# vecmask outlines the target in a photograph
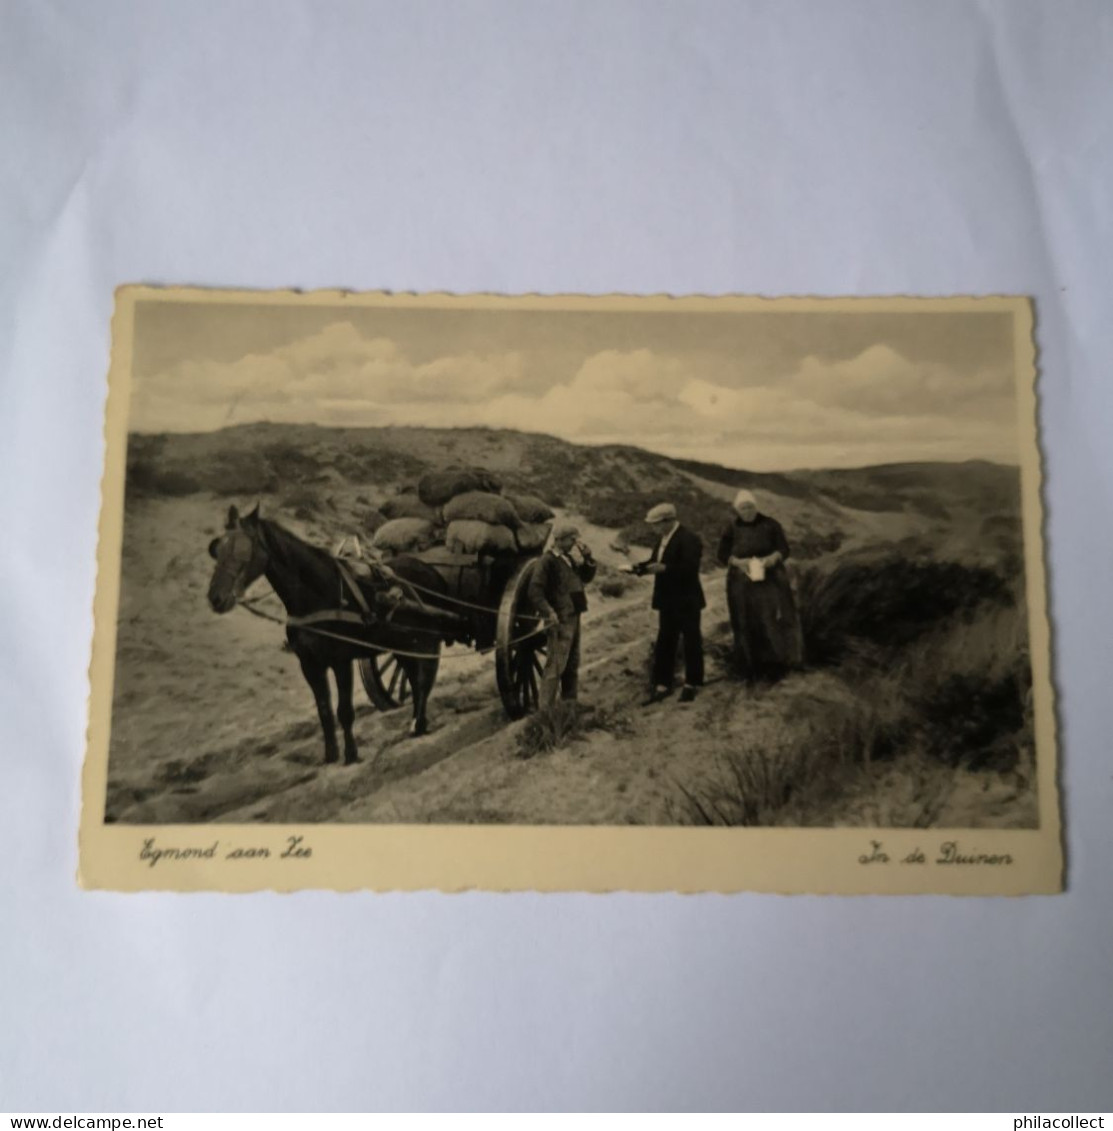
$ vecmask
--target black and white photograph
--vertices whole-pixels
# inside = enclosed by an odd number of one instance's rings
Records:
[[[1016,354],[1023,303],[691,304],[633,300],[355,301],[140,292],[133,303],[118,599],[103,821],[114,826],[317,825],[1033,830],[1041,826],[1041,763],[1055,754],[1038,743],[1030,597],[1040,561],[1026,553],[1023,466],[1028,453]],[[963,859],[958,839],[936,851]]]
[[[1113,318],[1113,6],[1092,0],[846,0],[772,4],[758,0],[340,0],[327,4],[8,0],[0,45],[5,147],[0,372],[2,562],[0,889],[0,1122],[190,1129],[204,1120],[351,1122],[381,1112],[754,1112],[773,1120],[917,1126],[949,1111],[958,1130],[1108,1127],[1113,1075],[1112,586]]]

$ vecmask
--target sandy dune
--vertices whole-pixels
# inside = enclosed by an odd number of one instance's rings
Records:
[[[721,573],[707,577],[708,686],[693,705],[671,700],[644,709],[645,672],[654,629],[647,581],[612,599],[593,592],[584,630],[582,733],[559,749],[524,759],[518,745],[526,723],[507,722],[497,696],[493,658],[454,648],[446,653],[431,703],[431,734],[408,738],[408,711],[375,712],[358,685],[356,732],[363,760],[356,766],[325,766],[313,701],[279,627],[240,611],[218,618],[204,600],[211,564],[203,548],[219,528],[222,503],[209,495],[138,500],[129,505],[121,596],[107,819],[127,823],[251,822],[470,822],[639,824],[686,823],[696,818],[687,797],[723,777],[725,757],[775,747],[785,722],[804,705],[847,693],[844,685],[825,672],[799,673],[773,689],[751,690],[731,680],[715,657],[727,636]],[[941,823],[969,826],[1030,823],[1032,800],[1023,782],[1009,776],[961,772],[934,765],[887,764],[855,770],[838,805],[785,806],[777,823],[912,824],[928,809]],[[607,565],[622,560],[608,546],[614,532],[585,525],[586,535]]]

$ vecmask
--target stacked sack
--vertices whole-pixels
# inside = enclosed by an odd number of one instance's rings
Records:
[[[385,554],[398,554],[415,552],[426,549],[436,544],[438,540],[438,529],[431,521],[421,518],[402,517],[388,520],[375,531],[372,538],[372,547]]]
[[[375,549],[388,554],[412,553],[429,548],[442,540],[443,524],[439,510],[424,503],[418,494],[411,488],[403,490],[383,503],[378,511],[387,519],[373,531],[372,545]]]
[[[386,500],[379,509],[387,519],[422,519],[437,525],[441,524],[442,518],[439,508],[426,504],[413,489],[404,489],[396,495]]]
[[[446,543],[450,551],[461,553],[513,553],[518,550],[517,533],[522,523],[512,504],[500,495],[480,490],[469,490],[452,497],[443,507],[444,518],[447,524]]]
[[[507,497],[521,521],[517,534],[520,551],[530,553],[543,551],[551,531],[554,512],[544,501],[535,496],[512,495]]]
[[[418,483],[416,492],[404,491],[384,503],[381,509],[387,520],[374,535],[373,545],[381,551],[395,553],[413,552],[443,542],[451,552],[465,554],[501,554],[534,553],[543,549],[550,531],[553,512],[542,500],[534,496],[502,496],[500,480],[484,469],[450,468],[427,473]]]
[[[417,489],[418,496],[421,502],[432,508],[443,507],[455,497],[466,493],[477,492],[498,495],[501,491],[501,482],[493,475],[483,469],[451,468],[427,473],[419,482]]]

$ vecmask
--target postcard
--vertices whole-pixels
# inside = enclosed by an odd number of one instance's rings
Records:
[[[80,857],[81,884],[115,890],[467,890],[1021,894],[1059,892],[1063,873],[1030,301],[1022,297],[789,299],[247,292],[131,286],[119,290],[113,332]]]

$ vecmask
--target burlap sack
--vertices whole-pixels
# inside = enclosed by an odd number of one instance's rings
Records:
[[[452,498],[443,508],[445,522],[464,520],[478,521],[516,529],[521,525],[521,521],[512,504],[503,496],[476,491],[471,491]]]
[[[438,511],[433,507],[422,501],[417,494],[408,492],[399,494],[388,499],[381,505],[380,510],[388,519],[423,519],[436,524],[440,517]]]
[[[543,550],[547,542],[552,526],[551,522],[540,522],[538,523],[524,523],[517,532],[518,544],[520,549],[524,552],[531,553]]]
[[[475,520],[459,519],[449,523],[445,539],[447,548],[454,553],[498,553],[515,552],[517,548],[513,532],[506,526]]]
[[[544,523],[554,519],[554,511],[541,498],[531,495],[519,495],[509,494],[505,496],[512,505],[523,523],[531,524]]]
[[[364,530],[367,534],[372,534],[382,527],[388,520],[387,516],[378,510],[370,509],[364,513],[362,518]]]
[[[482,469],[472,468],[450,468],[430,472],[423,476],[418,483],[418,493],[422,501],[433,507],[442,506],[458,495],[478,491],[495,494],[501,492],[501,482],[492,474]]]
[[[373,534],[372,545],[377,549],[385,552],[400,553],[411,552],[423,549],[433,544],[435,540],[434,524],[422,518],[396,518],[388,521]]]

